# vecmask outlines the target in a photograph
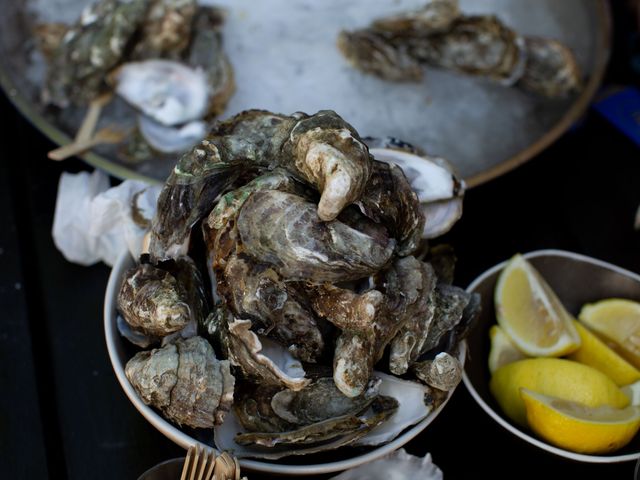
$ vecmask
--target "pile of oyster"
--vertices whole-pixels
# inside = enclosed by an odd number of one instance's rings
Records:
[[[127,158],[138,160],[151,154],[183,152],[203,138],[207,130],[206,122],[223,111],[235,88],[232,67],[222,47],[223,13],[215,7],[198,5],[197,0],[98,0],[83,11],[75,24],[41,24],[37,32],[42,50],[50,62],[42,94],[43,102],[63,109],[71,105],[85,107],[114,92],[137,110],[137,128],[126,153]]]
[[[477,311],[478,299],[451,284],[455,259],[450,247],[432,247],[428,240],[447,231],[460,216],[464,186],[441,159],[428,157],[397,140],[362,140],[354,129],[333,111],[287,116],[254,109],[214,125],[207,138],[180,159],[161,192],[151,229],[148,253],[123,277],[118,299],[120,332],[141,347],[160,346],[137,354],[126,363],[126,375],[144,402],[153,406],[174,423],[196,428],[215,428],[215,446],[238,455],[272,458],[336,448],[345,445],[375,445],[387,442],[437,408],[460,381],[464,354],[459,343],[467,334]]]

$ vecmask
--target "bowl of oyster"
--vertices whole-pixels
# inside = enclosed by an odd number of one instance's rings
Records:
[[[180,158],[160,193],[146,251],[139,259],[124,253],[111,272],[105,300],[105,331],[109,353],[117,378],[134,406],[163,434],[185,448],[198,442],[233,453],[244,468],[274,473],[300,475],[338,471],[370,461],[394,451],[422,432],[443,408],[461,379],[466,347],[465,339],[476,317],[480,298],[452,285],[455,258],[452,249],[433,240],[450,229],[461,214],[464,185],[444,162],[395,139],[364,139],[334,111],[286,115],[253,109],[214,125],[202,142]]]

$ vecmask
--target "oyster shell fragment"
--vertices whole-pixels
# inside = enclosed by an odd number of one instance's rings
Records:
[[[125,374],[144,402],[157,408],[169,419],[180,425],[185,425],[195,428],[211,428],[223,421],[225,413],[232,407],[235,378],[230,374],[230,363],[225,360],[217,360],[210,344],[201,337],[193,337],[186,340],[179,340],[160,349],[139,352],[126,365]]]

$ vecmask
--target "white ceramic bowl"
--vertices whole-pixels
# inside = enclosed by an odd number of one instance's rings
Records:
[[[424,419],[406,430],[392,441],[376,448],[360,447],[353,449],[346,447],[332,452],[305,457],[291,457],[292,464],[287,464],[288,457],[277,461],[266,461],[246,459],[240,459],[241,468],[275,474],[298,476],[322,474],[336,472],[352,468],[387,455],[400,448],[419,434],[435,419],[445,406],[453,392],[450,393],[446,401]],[[111,272],[106,291],[104,309],[104,322],[106,343],[111,362],[117,378],[125,393],[138,411],[158,430],[169,439],[186,449],[204,440],[195,438],[186,431],[167,421],[152,408],[144,404],[126,377],[124,371],[125,364],[131,356],[131,349],[127,341],[120,336],[116,324],[116,313],[117,295],[124,272],[134,266],[134,259],[126,252],[117,261]],[[462,344],[460,359],[463,363],[466,355],[466,345]],[[316,463],[306,464],[310,460],[316,461]],[[345,453],[354,453],[347,457]]]
[[[494,291],[498,276],[508,261],[505,261],[491,268],[482,274],[469,285],[466,291],[479,293],[482,297],[482,311],[477,324],[467,342],[468,356],[463,377],[464,384],[483,410],[499,424],[514,435],[535,446],[557,455],[577,461],[597,463],[612,463],[636,460],[640,457],[640,433],[628,445],[619,451],[606,455],[592,455],[576,453],[553,446],[533,436],[531,432],[515,425],[502,412],[489,390],[490,373],[488,367],[488,356],[490,348],[489,328],[496,323],[494,303]],[[579,254],[558,250],[543,250],[532,252],[524,255],[542,275],[551,286],[565,306],[575,316],[584,304],[607,298],[617,297],[640,301],[640,276],[611,264]]]

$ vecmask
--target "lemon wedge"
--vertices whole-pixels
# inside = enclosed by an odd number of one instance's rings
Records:
[[[491,344],[488,363],[489,363],[489,369],[492,374],[499,368],[505,365],[528,357],[520,351],[506,333],[497,325],[493,325],[490,330],[489,333]]]
[[[525,388],[539,393],[582,403],[590,407],[605,405],[617,408],[623,408],[630,404],[629,399],[610,378],[596,369],[580,363],[564,359],[548,358],[532,358],[511,363],[499,368],[491,378],[489,387],[491,392],[506,415],[515,422],[523,426],[527,425],[525,407],[520,394],[520,389]]]
[[[511,259],[501,273],[495,291],[495,302],[498,324],[513,341],[520,350],[530,356],[563,356],[577,349],[580,345],[580,337],[573,324],[573,318],[566,310],[552,289],[530,263],[518,254]]]
[[[532,430],[545,440],[552,444],[565,449],[580,453],[599,454],[612,452],[628,444],[640,428],[640,407],[632,406],[622,409],[618,409],[607,406],[591,408],[579,403],[565,400],[533,392],[522,388],[521,394],[526,410],[527,421]]]
[[[640,303],[623,299],[607,299],[592,304],[588,304],[583,307],[579,315],[579,320],[608,341],[612,342],[615,349],[624,357],[637,368],[640,368]]]
[[[632,365],[610,348],[599,338],[578,322],[574,323],[581,339],[581,344],[580,348],[568,356],[569,359],[588,365],[600,371],[608,376],[619,386],[627,385],[640,380],[640,371]]]

